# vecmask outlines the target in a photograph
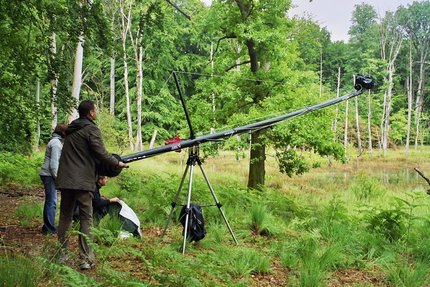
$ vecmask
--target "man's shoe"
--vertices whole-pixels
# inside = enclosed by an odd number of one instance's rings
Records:
[[[80,268],[82,270],[86,270],[90,269],[95,265],[92,263],[88,262],[84,261],[86,262],[81,263]]]
[[[52,231],[46,228],[45,225],[43,227],[42,225],[41,232],[44,235],[53,235],[57,234],[57,230]]]

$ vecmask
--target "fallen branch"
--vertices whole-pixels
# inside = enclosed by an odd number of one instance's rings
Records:
[[[430,185],[430,179],[421,171],[417,168],[414,168],[415,171]],[[430,190],[427,190],[427,194],[429,194],[430,196]]]

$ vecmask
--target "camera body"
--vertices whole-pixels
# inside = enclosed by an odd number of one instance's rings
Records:
[[[374,82],[371,76],[369,75],[363,75],[357,74],[355,78],[355,82],[354,87],[356,90],[367,89],[372,89],[374,86]]]

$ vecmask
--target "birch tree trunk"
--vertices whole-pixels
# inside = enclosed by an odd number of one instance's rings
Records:
[[[34,151],[38,151],[39,150],[40,134],[40,121],[39,117],[40,113],[40,81],[41,80],[37,79],[36,92],[36,135],[34,143],[34,148],[33,146]]]
[[[79,103],[80,95],[80,90],[82,83],[82,76],[83,56],[83,52],[84,36],[82,31],[79,37],[78,36],[78,41],[75,54],[74,72],[73,76],[72,93],[72,98],[74,98],[77,105]],[[68,120],[69,124],[73,120],[78,118],[78,113],[76,108],[73,108],[70,112],[68,116]]]
[[[52,34],[49,40],[50,42],[50,48],[49,53],[50,51],[51,73],[51,81],[50,79],[51,87],[51,130],[54,130],[57,124],[58,119],[57,112],[57,101],[58,79],[58,75],[56,61],[57,50],[56,45],[56,33],[52,31]]]
[[[385,114],[383,130],[382,144],[383,150],[383,155],[386,156],[388,147],[388,143],[389,131],[390,123],[391,101],[392,95],[393,81],[394,67],[392,63],[389,63],[388,68],[388,83],[385,110]]]
[[[128,133],[130,149],[132,151],[134,151],[133,135],[131,115],[130,100],[129,94],[128,75],[127,53],[126,48],[126,44],[127,34],[131,24],[131,8],[132,2],[130,1],[129,11],[128,12],[128,16],[125,15],[124,12],[125,1],[120,1],[121,25],[121,33],[123,53],[124,77],[125,92],[126,104],[126,111],[127,117]],[[127,23],[125,22],[127,17]]]
[[[386,90],[384,93],[384,96],[382,108],[382,113],[380,127],[380,139],[378,134],[379,141],[378,139],[378,142],[379,151],[380,153],[384,150],[383,149],[382,145],[383,139],[384,123],[385,117],[387,96]]]
[[[415,115],[416,121],[415,119],[416,128],[415,149],[416,149],[418,145],[419,133],[419,127],[422,109],[423,100],[425,87],[424,83],[425,75],[425,61],[427,57],[427,49],[426,51],[421,53],[420,58],[419,75],[417,92],[416,109]]]
[[[142,61],[143,55],[143,50],[142,46],[139,46],[138,65],[137,67],[138,73],[136,81],[137,83],[137,128],[136,143],[136,147],[137,151],[143,151],[142,136],[142,131],[141,127],[142,123],[142,99],[143,87],[142,89],[143,83]]]
[[[418,91],[417,92],[416,102],[415,115],[415,133],[416,131],[415,140],[415,149],[417,149],[418,145],[420,131],[419,127],[420,125],[420,121],[422,106],[422,100]]]
[[[110,106],[109,111],[111,115],[114,115],[115,113],[115,58],[113,55],[110,59]]]
[[[212,121],[211,134],[214,133],[215,133],[216,121],[215,113],[216,109],[215,93],[213,91],[212,93]],[[214,68],[214,46],[212,41],[211,43],[210,53],[211,71],[211,77],[213,76]],[[238,67],[240,67],[239,65]]]
[[[110,82],[110,95],[109,108],[109,112],[113,117],[115,114],[115,63],[116,61],[115,56],[116,56],[114,51],[113,50],[110,59],[110,78],[109,76]],[[113,35],[115,31],[115,11],[112,11],[112,20],[111,18],[112,23],[111,27],[112,33]]]
[[[137,93],[136,97],[137,109],[137,119],[136,140],[136,144],[135,146],[137,151],[142,151],[143,147],[142,138],[142,131],[141,127],[142,123],[142,107],[143,85],[143,73],[142,68],[143,54],[142,41],[143,33],[143,29],[140,24],[136,34],[136,41],[134,38],[130,28],[129,31],[129,35],[133,49],[136,66],[136,85]],[[130,5],[130,11],[131,9],[131,3]],[[131,19],[128,20],[131,22]],[[131,18],[131,14],[129,17]],[[141,20],[138,21],[141,22]]]
[[[411,126],[412,109],[413,93],[413,88],[412,90],[413,84],[413,78],[412,76],[413,72],[412,67],[413,69],[412,52],[412,41],[410,41],[409,44],[409,75],[406,81],[407,91],[408,106],[407,131],[406,143],[405,147],[407,156],[409,153],[410,136]]]
[[[319,95],[321,99],[322,95],[322,84],[323,78],[322,80],[323,70],[323,58],[322,47],[320,47],[320,88]]]
[[[333,126],[334,140],[335,142],[337,139],[337,135],[336,137],[337,129],[337,122],[339,110],[338,104],[336,104],[335,113],[335,117],[333,122]],[[340,95],[340,90],[341,76],[341,69],[342,68],[338,67],[337,88],[336,91],[336,97],[337,99]]]
[[[349,100],[346,100],[345,105],[345,120],[344,137],[344,147],[345,151],[347,149],[348,141],[348,122],[349,104]]]
[[[80,98],[80,91],[82,84],[82,77],[83,55],[84,51],[83,46],[84,46],[85,38],[84,31],[80,31],[80,36],[79,34],[78,41],[75,55],[74,72],[73,76],[72,93],[72,99],[73,97],[78,105]],[[77,118],[78,118],[78,113],[76,108],[73,108],[68,116],[68,122],[70,122]],[[88,5],[88,9],[90,9],[92,4],[93,0],[86,1],[82,1],[79,5]],[[85,17],[83,18],[84,26],[87,20]]]
[[[357,147],[358,157],[361,156],[362,152],[361,136],[360,132],[359,121],[359,113],[358,102],[358,98],[356,97],[354,98],[355,108],[355,119],[356,129],[357,143]]]
[[[372,139],[371,124],[372,115],[372,111],[371,106],[372,108],[371,96],[371,92],[372,91],[368,90],[368,141],[369,153],[371,157],[373,153]]]
[[[381,33],[381,39],[384,39],[383,44],[383,53],[384,57],[387,57],[386,51],[385,44],[389,44],[388,58],[384,58],[387,62],[387,69],[388,77],[386,99],[384,108],[385,110],[385,115],[382,136],[382,140],[383,154],[385,157],[387,152],[388,146],[389,134],[390,122],[391,104],[393,85],[394,85],[393,78],[395,70],[395,63],[401,47],[403,39],[403,35],[397,22],[397,20],[394,16],[383,23]],[[388,38],[391,41],[387,41]]]

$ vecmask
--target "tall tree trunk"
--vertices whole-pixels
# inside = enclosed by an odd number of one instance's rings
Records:
[[[390,123],[391,103],[392,96],[393,82],[394,66],[393,64],[389,64],[388,71],[388,82],[387,93],[385,111],[384,127],[383,132],[383,143],[382,141],[383,149],[383,155],[386,156],[388,148],[389,134]]]
[[[51,81],[50,79],[51,87],[51,95],[50,99],[51,103],[51,130],[54,130],[57,125],[57,117],[58,119],[57,112],[57,101],[58,79],[58,74],[56,60],[57,53],[56,42],[56,34],[57,33],[53,32],[50,38],[50,48],[49,52],[50,56]]]
[[[405,149],[407,155],[409,154],[410,136],[411,128],[412,108],[412,92],[410,76],[408,76],[406,81],[407,93],[408,108],[407,113],[408,113],[407,118],[407,132]]]
[[[82,31],[79,37],[78,36],[78,41],[75,54],[74,72],[73,76],[72,93],[72,97],[75,101],[77,105],[78,104],[80,99],[80,90],[82,83],[82,73],[83,59],[83,55],[84,35]],[[70,112],[68,116],[68,121],[69,123],[75,119],[78,118],[78,113],[76,108],[73,108]]]
[[[248,187],[254,189],[260,189],[264,186],[265,182],[265,161],[266,157],[265,152],[265,145],[262,138],[263,131],[256,131],[251,134],[251,140],[252,144],[251,147],[249,168]]]
[[[371,92],[369,88],[368,93],[368,141],[369,153],[371,157],[373,153],[372,138],[371,126],[372,112],[372,108],[371,110],[372,105],[371,96]]]
[[[40,113],[40,81],[41,80],[37,79],[36,92],[36,136],[34,142],[34,148],[33,146],[34,151],[38,151],[39,150],[40,134],[40,121],[39,117]]]
[[[137,110],[137,119],[136,140],[136,149],[141,152],[143,148],[142,137],[142,127],[141,129],[142,121],[142,105],[143,83],[143,73],[142,68],[143,54],[142,41],[143,33],[143,29],[140,24],[136,34],[136,40],[133,36],[131,29],[128,30],[134,53],[135,60],[136,66],[136,86],[137,92],[136,96]],[[143,21],[140,18],[139,22]],[[131,5],[130,8],[131,11]]]
[[[137,126],[136,143],[136,147],[137,151],[142,151],[143,149],[142,136],[142,127],[141,129],[142,121],[142,99],[143,87],[142,89],[143,83],[142,61],[143,55],[143,50],[142,46],[139,46],[138,59],[137,64],[138,62],[137,70],[138,70],[136,82],[137,82]]]
[[[419,138],[420,132],[420,125],[422,105],[422,100],[417,90],[416,104],[415,113],[415,145],[414,145],[417,150]]]
[[[213,91],[211,96],[212,98],[212,122],[211,133],[214,133],[215,131],[216,122],[216,118],[215,114],[216,108],[215,94]],[[210,53],[211,71],[211,77],[213,76],[214,68],[214,46],[212,41],[211,43]]]
[[[415,149],[417,148],[418,144],[419,132],[419,128],[422,109],[423,100],[425,88],[425,83],[424,85],[425,77],[425,62],[427,55],[427,53],[421,53],[420,57],[419,74],[417,93],[416,108],[415,116],[416,132],[415,145]]]
[[[408,109],[407,130],[406,143],[405,147],[407,156],[409,153],[410,138],[411,126],[412,111],[413,93],[413,70],[412,49],[412,40],[410,40],[409,43],[409,75],[407,78],[406,83],[407,89]]]
[[[110,102],[109,111],[111,115],[114,115],[115,113],[115,58],[113,54],[112,57],[110,59]]]
[[[358,156],[361,156],[362,152],[361,136],[360,132],[359,121],[359,115],[358,102],[358,98],[356,97],[354,98],[355,108],[355,118],[356,130],[357,144],[357,148]]]
[[[125,4],[122,0],[120,4],[121,20],[121,24],[122,22],[121,29],[122,44],[123,52],[124,78],[125,92],[124,90],[126,101],[126,109],[127,119],[128,133],[130,149],[132,151],[134,151],[133,135],[131,115],[130,99],[129,95],[128,74],[127,54],[126,45],[127,33],[130,28],[131,20],[131,0],[130,5],[127,17],[124,13],[124,8]],[[125,18],[127,18],[127,23],[125,23]]]
[[[383,150],[383,141],[384,125],[386,109],[387,93],[385,90],[384,95],[384,96],[382,108],[382,113],[380,127],[380,138],[378,141],[379,152],[381,153]]]
[[[381,34],[383,53],[383,59],[387,61],[387,67],[388,79],[387,86],[386,99],[384,108],[385,112],[385,117],[383,121],[382,141],[383,155],[386,156],[388,147],[389,136],[390,122],[391,105],[392,93],[394,83],[393,80],[395,69],[395,63],[401,47],[403,39],[403,35],[401,31],[399,31],[399,26],[395,18],[392,23],[385,22],[381,27]],[[385,44],[389,43],[388,50],[388,57],[387,55],[387,50]],[[391,41],[386,41],[389,39]]]
[[[73,77],[72,92],[72,96],[75,100],[76,104],[79,104],[80,96],[80,91],[82,84],[82,77],[83,55],[84,51],[83,46],[84,46],[85,38],[84,31],[82,30],[79,35],[78,40],[75,56],[74,71]],[[78,113],[76,108],[73,108],[70,112],[68,116],[68,122],[70,122],[77,118],[78,118]],[[80,5],[87,5],[89,10],[94,0],[89,0],[80,2]],[[84,26],[87,20],[84,16],[83,20]]]
[[[249,172],[248,184],[248,188],[253,189],[261,189],[265,182],[265,144],[261,137],[263,131],[259,131],[252,134],[251,139],[251,146]],[[259,64],[258,59],[257,52],[254,47],[254,42],[251,40],[246,40],[246,46],[247,46],[251,64],[251,71],[255,76],[259,69]],[[260,98],[256,93],[255,98]],[[260,83],[256,82],[255,84],[257,85]]]
[[[110,82],[110,95],[109,108],[109,112],[111,115],[115,115],[115,69],[116,55],[114,51],[111,52],[110,63],[110,78],[109,76]],[[113,9],[112,13],[111,26],[111,30],[114,35],[115,25],[115,9]]]
[[[337,134],[337,122],[338,118],[339,110],[338,104],[336,104],[335,113],[335,117],[333,121],[333,125],[334,141],[338,140],[337,139],[336,132]],[[340,91],[341,75],[341,69],[342,68],[338,67],[337,85],[336,93],[336,97],[337,99],[340,95]]]
[[[345,151],[347,149],[348,141],[348,124],[349,102],[350,101],[346,100],[345,105],[345,117],[344,134],[344,147]]]
[[[322,88],[323,84],[322,86],[323,80],[323,58],[322,47],[320,47],[320,76],[319,95],[321,99],[322,95]]]

